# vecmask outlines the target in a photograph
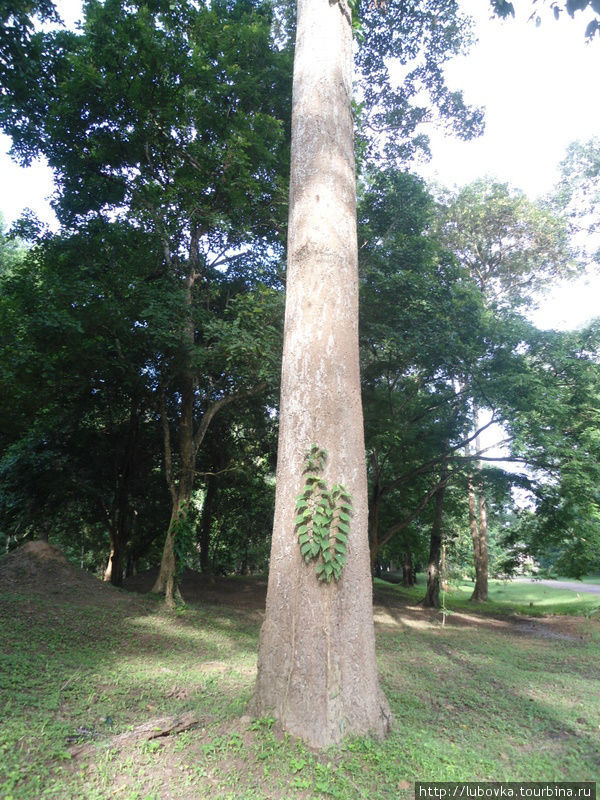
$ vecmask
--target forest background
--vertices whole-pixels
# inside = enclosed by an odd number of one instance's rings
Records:
[[[5,40],[1,121],[22,164],[44,156],[57,178],[53,206],[61,227],[53,232],[26,213],[3,238],[0,321],[4,344],[2,360],[0,527],[7,550],[35,536],[59,543],[72,560],[120,585],[124,576],[158,563],[176,509],[186,506],[177,538],[177,562],[209,572],[264,572],[271,529],[284,280],[292,8],[253,3],[128,5],[91,3],[79,32],[54,27],[47,3],[38,7],[47,16],[45,32],[34,33],[25,17],[10,22],[23,36]],[[430,562],[432,533],[447,547],[448,571],[476,576],[472,550],[485,530],[491,574],[507,575],[530,564],[578,577],[598,567],[598,326],[594,323],[576,331],[541,330],[528,321],[541,287],[583,273],[596,263],[600,149],[597,137],[571,145],[549,196],[537,201],[498,181],[484,177],[459,190],[427,185],[405,168],[428,151],[423,126],[434,118],[466,140],[483,129],[483,113],[447,84],[443,65],[471,44],[470,24],[454,3],[438,1],[416,4],[406,19],[394,5],[396,35],[375,8],[365,9],[359,38],[356,116],[360,193],[361,349],[370,493],[370,543],[374,570],[404,564],[405,580]],[[503,451],[491,453],[483,432],[498,423]],[[402,64],[402,82],[391,63]]]

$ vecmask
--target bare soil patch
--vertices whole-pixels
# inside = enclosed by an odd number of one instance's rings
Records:
[[[72,565],[58,547],[43,541],[32,541],[6,555],[0,562],[0,590],[16,592],[30,592],[36,594],[60,596],[64,599],[91,604],[118,602],[123,593],[99,580],[93,575]]]
[[[242,577],[228,578],[205,575],[190,569],[186,567],[180,581],[180,589],[183,597],[186,602],[220,605],[232,605],[244,609],[258,609],[263,610],[265,606],[267,583],[266,579],[261,579],[254,577]],[[129,591],[143,594],[151,591],[158,574],[158,568],[156,567],[132,577],[126,578],[124,582],[124,588]]]

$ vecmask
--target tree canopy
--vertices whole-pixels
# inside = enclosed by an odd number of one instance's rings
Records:
[[[0,238],[0,329],[5,345],[0,362],[0,529],[10,545],[31,536],[55,537],[72,553],[85,549],[87,566],[103,573],[112,551],[115,583],[128,571],[157,563],[171,524],[189,513],[188,541],[176,558],[204,569],[265,569],[272,506],[285,277],[293,8],[248,0],[169,3],[89,0],[81,30],[61,29],[51,2],[11,4],[0,13],[0,122],[22,164],[44,155],[57,177],[53,203],[62,229],[44,233],[28,218]],[[410,6],[394,1],[357,7],[355,126],[360,173],[358,221],[361,311],[359,329],[369,488],[369,527],[372,562],[401,561],[410,550],[415,565],[423,568],[440,495],[444,534],[466,571],[464,532],[468,531],[467,482],[475,457],[475,434],[492,420],[503,425],[506,450],[494,465],[486,451],[478,454],[489,507],[491,569],[516,542],[542,561],[574,574],[593,568],[598,559],[597,436],[598,347],[596,325],[575,333],[537,332],[523,316],[536,291],[597,261],[598,141],[572,144],[553,198],[536,204],[514,188],[483,179],[454,192],[428,187],[405,171],[411,159],[428,148],[419,125],[432,118],[464,138],[481,132],[484,115],[446,85],[443,65],[473,41],[469,21],[451,0],[423,0]],[[560,13],[597,8],[584,2],[549,5]],[[515,493],[529,491],[528,510],[516,509]],[[519,474],[501,469],[510,460],[525,467]],[[509,3],[492,3],[497,14],[510,14]],[[503,534],[505,520],[514,522],[514,539]]]

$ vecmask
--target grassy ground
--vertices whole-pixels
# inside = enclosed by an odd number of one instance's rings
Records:
[[[383,800],[412,795],[414,780],[594,780],[600,776],[600,695],[599,688],[600,624],[584,617],[547,620],[486,618],[456,610],[443,628],[437,615],[404,605],[398,590],[387,588],[376,611],[378,660],[382,682],[396,719],[396,729],[384,743],[362,737],[318,755],[280,732],[272,719],[253,720],[243,714],[254,684],[260,612],[247,607],[191,605],[175,614],[164,611],[156,600],[110,590],[107,603],[78,595],[76,588],[59,594],[14,591],[0,592],[0,624],[5,645],[0,656],[0,797],[4,800],[67,798],[134,800],[269,800],[323,798]],[[115,736],[156,717],[192,710],[201,719],[198,728],[154,741],[119,744]],[[92,753],[73,756],[75,741],[90,742]]]
[[[498,614],[516,613],[534,616],[553,614],[578,614],[600,617],[600,595],[578,592],[535,583],[513,581],[489,580],[489,600],[479,610],[486,614]],[[446,605],[451,609],[474,609],[470,599],[473,589],[473,583],[468,581],[450,585],[445,597]],[[419,575],[417,586],[407,589],[395,584],[389,590],[396,592],[398,596],[409,602],[419,602],[424,594],[425,576]],[[600,584],[600,578],[595,579],[589,578],[584,582]]]

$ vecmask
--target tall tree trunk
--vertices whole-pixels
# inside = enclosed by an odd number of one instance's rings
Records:
[[[130,510],[125,497],[125,502],[114,517],[112,523],[109,528],[110,551],[107,566],[103,576],[103,580],[110,583],[115,586],[119,587],[123,585],[123,576],[125,567],[127,544],[130,538]]]
[[[136,559],[134,553],[129,552],[127,556],[126,562],[125,577],[128,578],[134,576],[137,572]]]
[[[477,503],[473,479],[473,475],[469,473],[467,486],[468,496],[468,504],[469,524],[473,546],[474,558],[475,568],[479,560],[479,537],[477,513]]]
[[[181,592],[176,581],[176,564],[174,540],[176,533],[176,523],[179,518],[181,513],[185,513],[184,499],[179,503],[177,502],[173,504],[170,522],[164,545],[159,574],[152,590],[153,592],[164,593],[166,605],[171,608],[175,606],[176,600],[182,600]]]
[[[424,607],[433,608],[440,608],[439,592],[440,588],[440,562],[442,549],[443,529],[443,512],[446,484],[442,483],[436,495],[434,515],[430,536],[430,543],[427,573],[427,587],[426,594],[422,602]]]
[[[115,538],[113,531],[111,530],[109,534],[110,547],[108,561],[105,570],[103,574],[103,582],[111,582],[112,578],[113,560],[113,555],[116,549]]]
[[[316,747],[325,747],[349,735],[372,732],[382,737],[389,729],[390,711],[377,682],[368,537],[367,491],[358,352],[358,294],[353,123],[351,111],[352,77],[352,15],[346,1],[298,0],[297,34],[294,67],[291,170],[287,286],[275,513],[266,612],[259,643],[257,684],[251,710],[258,716],[273,714],[287,731]],[[328,451],[323,476],[328,485],[344,484],[353,496],[354,513],[351,521],[346,564],[338,582],[323,583],[316,578],[314,562],[307,565],[301,555],[295,524],[295,499],[304,484],[305,454],[313,444]]]

